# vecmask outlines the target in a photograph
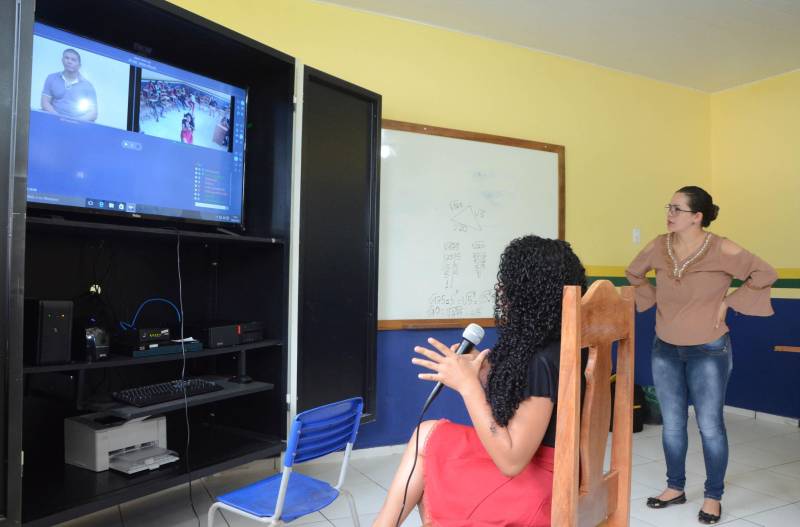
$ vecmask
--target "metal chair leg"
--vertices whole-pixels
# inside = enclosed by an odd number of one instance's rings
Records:
[[[357,510],[354,498],[351,493],[344,489],[340,489],[340,494],[344,494],[347,499],[350,510],[353,523],[354,527],[360,527]]]
[[[218,508],[219,508],[219,504],[218,502],[214,502],[210,507],[208,512],[207,523],[207,527],[213,527],[214,525],[215,514]]]

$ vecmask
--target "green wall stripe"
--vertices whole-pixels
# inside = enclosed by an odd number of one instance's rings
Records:
[[[603,276],[588,276],[587,279],[589,285],[597,280],[607,280],[611,281],[614,286],[623,286],[630,285],[625,277]],[[651,279],[652,283],[655,280]]]

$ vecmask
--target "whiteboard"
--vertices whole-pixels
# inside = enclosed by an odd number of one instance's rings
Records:
[[[563,147],[533,142],[384,120],[382,131],[379,254],[379,321],[406,321],[406,325],[381,324],[383,329],[394,327],[436,327],[440,320],[493,318],[495,285],[500,255],[511,239],[528,234],[552,238],[563,237]]]

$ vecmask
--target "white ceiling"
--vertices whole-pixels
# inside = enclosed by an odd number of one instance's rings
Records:
[[[708,92],[713,92],[794,70],[800,69],[800,0],[327,0],[328,3],[410,20],[498,40]]]

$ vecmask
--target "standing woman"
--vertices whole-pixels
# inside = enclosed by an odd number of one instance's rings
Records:
[[[628,281],[636,287],[637,310],[644,311],[656,304],[656,333],[652,353],[652,372],[663,419],[662,439],[667,468],[667,489],[658,496],[648,499],[647,506],[657,509],[687,502],[684,491],[687,438],[688,398],[692,399],[701,436],[706,472],[704,503],[698,515],[699,523],[716,524],[721,517],[721,502],[728,459],[728,445],[723,413],[726,389],[732,366],[732,348],[725,319],[728,308],[747,315],[770,316],[773,312],[770,301],[770,287],[777,278],[776,271],[766,262],[729,240],[705,230],[717,216],[719,209],[707,192],[695,185],[678,189],[667,206],[667,233],[657,237],[642,250],[626,270]],[[742,280],[742,286],[732,293],[727,294],[733,278]],[[657,286],[653,286],[644,276],[655,269]]]

